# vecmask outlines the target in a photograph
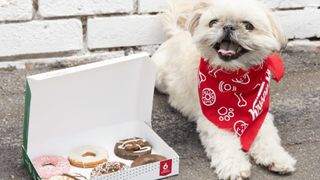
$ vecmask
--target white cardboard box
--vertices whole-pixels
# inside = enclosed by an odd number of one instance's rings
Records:
[[[156,70],[155,66],[146,53],[143,53],[112,60],[108,60],[80,66],[27,77],[26,103],[24,129],[23,152],[24,162],[29,171],[30,175],[35,179],[40,179],[30,160],[40,155],[60,155],[67,158],[72,149],[85,145],[90,145],[101,146],[107,149],[109,154],[109,161],[120,161],[130,165],[131,161],[124,160],[115,156],[113,150],[115,144],[118,140],[130,137],[142,137],[148,140],[153,146],[153,153],[162,155],[168,158],[166,161],[154,163],[138,167],[115,173],[95,179],[111,179],[132,180],[136,179],[147,180],[164,178],[170,176],[177,175],[179,171],[179,158],[176,152],[171,148],[152,130],[151,123],[152,105]],[[91,169],[71,168],[72,173],[77,171],[89,177]]]

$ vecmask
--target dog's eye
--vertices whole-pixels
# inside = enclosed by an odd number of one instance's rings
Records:
[[[241,22],[244,24],[246,29],[250,31],[254,30],[255,27],[254,27],[250,22],[246,21]]]
[[[210,21],[209,24],[210,29],[212,26],[218,22],[218,20],[216,19],[214,19]]]

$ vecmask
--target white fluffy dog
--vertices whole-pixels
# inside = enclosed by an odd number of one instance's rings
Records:
[[[196,122],[201,141],[208,157],[211,161],[211,167],[214,167],[219,179],[244,179],[249,177],[251,165],[249,160],[249,156],[258,164],[267,167],[271,171],[283,174],[295,171],[296,160],[288,154],[281,145],[277,130],[273,123],[273,117],[269,112],[250,149],[247,153],[242,150],[239,138],[236,134],[219,128],[209,121],[203,114],[200,106],[198,92],[198,69],[201,57],[208,60],[213,69],[219,67],[229,71],[244,70],[263,63],[265,57],[274,52],[278,52],[286,46],[287,40],[271,12],[260,3],[252,0],[209,0],[196,3],[184,0],[180,1],[172,0],[170,8],[162,15],[164,27],[169,38],[158,50],[152,58],[158,67],[157,81],[156,85],[158,90],[169,95],[169,103],[183,114]],[[227,36],[229,43],[234,42],[233,48],[229,47],[228,51],[221,51]]]

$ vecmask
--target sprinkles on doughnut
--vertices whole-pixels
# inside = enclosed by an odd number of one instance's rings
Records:
[[[124,170],[129,168],[128,166],[120,162],[109,162],[102,164],[94,168],[91,173],[91,178],[98,177],[96,176],[101,176],[113,173],[115,172]]]
[[[47,179],[53,176],[60,175],[69,172],[69,171],[71,167],[69,161],[65,158],[60,156],[50,155],[44,155],[46,156],[41,156],[37,157],[32,160],[33,164],[39,175],[42,179]]]

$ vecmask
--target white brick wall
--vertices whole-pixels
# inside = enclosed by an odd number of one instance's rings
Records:
[[[11,60],[22,60],[25,58],[41,58],[42,60],[47,56],[57,58],[61,57],[94,56],[98,53],[103,53],[115,50],[123,51],[126,55],[139,50],[152,49],[151,52],[156,48],[147,48],[152,45],[160,44],[164,39],[160,21],[154,14],[163,10],[167,5],[166,0],[0,0],[0,62]],[[293,39],[320,38],[320,0],[259,0],[265,2],[269,7],[273,8],[289,38]],[[311,46],[314,41],[299,41],[299,43],[290,43],[293,46],[306,42]],[[317,41],[312,49],[317,49],[320,41]]]
[[[22,23],[4,24],[0,26],[0,30],[1,34],[0,39],[0,56],[10,56],[26,54],[47,53],[59,52],[75,50],[79,50],[83,48],[82,35],[82,26],[80,21],[76,19],[67,19],[65,20],[34,21],[32,22]]]
[[[286,11],[280,11],[276,12],[276,14],[285,31],[287,36],[290,38],[296,38],[301,39],[315,36],[320,37],[320,10],[315,8],[308,8],[304,10]]]
[[[32,0],[0,0],[0,21],[11,21],[26,20],[30,20],[32,17]]]
[[[118,13],[129,13],[133,11],[134,5],[133,0],[39,0],[39,12],[41,16],[46,17],[72,16],[85,15],[95,15],[99,14]]]
[[[134,15],[132,16],[111,17],[103,18],[97,18],[89,19],[88,24],[88,45],[89,49],[107,48],[114,47],[122,47],[142,45],[158,44],[164,41],[164,35],[161,29],[161,24],[158,17],[149,15]]]
[[[143,13],[154,12],[158,12],[164,10],[167,5],[167,1],[165,0],[140,0],[139,3],[139,12]]]

